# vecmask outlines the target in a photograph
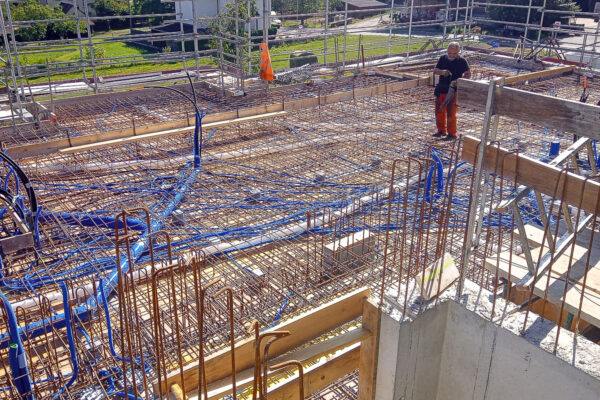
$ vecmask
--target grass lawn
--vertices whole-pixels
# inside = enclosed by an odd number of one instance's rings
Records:
[[[80,61],[80,52],[78,46],[59,48],[55,50],[65,50],[46,53],[35,53],[31,54],[23,53],[19,57],[20,65],[46,65],[46,58],[49,64],[64,62]],[[112,42],[94,45],[95,49],[101,48],[104,51],[105,57],[114,57],[137,56],[150,53],[148,50],[121,42]],[[83,49],[84,58],[86,55],[86,46]]]
[[[133,63],[129,61],[118,65],[96,66],[96,76],[104,76],[119,75],[167,70],[180,69],[184,68],[183,62],[156,62],[150,61]],[[83,76],[81,72],[73,72],[69,73],[55,74],[50,75],[53,82],[76,79],[81,79]],[[35,77],[30,79],[30,83],[47,83],[47,76]],[[211,59],[203,58],[199,60],[199,65],[207,65],[214,64]],[[87,78],[93,77],[92,67],[86,67]],[[188,60],[186,64],[188,68],[195,65],[195,62]]]
[[[165,62],[157,62],[150,60],[143,60],[144,55],[151,56],[152,52],[140,47],[121,42],[106,42],[97,44],[94,48],[103,48],[105,58],[118,57],[125,57],[116,65],[100,65],[96,67],[96,75],[102,76],[148,72],[183,68],[183,61]],[[47,57],[50,65],[59,68],[61,63],[74,63],[80,60],[80,55],[78,46],[68,48],[58,48],[56,52],[35,54],[23,54],[20,58],[20,62],[25,65],[39,65],[38,77],[30,73],[30,83],[47,82],[45,66]],[[324,39],[316,39],[299,42],[289,43],[276,42],[270,45],[273,68],[277,70],[289,68],[289,54],[299,50],[312,52],[317,56],[320,63],[324,63]],[[346,40],[346,61],[351,63],[359,58],[359,40],[364,45],[365,57],[388,55],[387,45],[388,35],[363,35],[361,40],[358,35],[347,35]],[[338,60],[342,62],[343,56],[344,37],[340,35],[336,37],[329,37],[327,42],[328,50],[328,62],[336,62],[335,43],[337,37],[338,51]],[[404,54],[407,50],[407,36],[401,35],[393,35],[391,41],[391,54]],[[58,74],[54,73],[51,74],[52,81],[79,79],[83,77],[82,70]],[[427,37],[413,37],[409,51],[415,51],[421,49]],[[98,33],[94,38],[121,36],[128,33],[128,29]],[[254,67],[258,64],[260,56],[257,43],[252,54]],[[199,59],[199,65],[217,65],[215,61],[208,58]],[[91,67],[86,67],[87,77],[93,76]],[[193,66],[195,61],[187,61],[187,66]]]
[[[317,39],[304,42],[299,42],[287,44],[280,44],[271,47],[270,52],[274,70],[278,70],[289,68],[289,53],[300,50],[313,52],[318,58],[320,63],[324,63],[324,51],[325,39]],[[387,45],[388,39],[388,35],[363,35],[361,40],[358,35],[347,35],[346,40],[346,61],[356,60],[359,56],[359,40],[364,47],[365,57],[388,55],[388,50]],[[407,36],[399,35],[392,35],[391,48],[391,54],[405,53],[407,50]],[[332,62],[336,60],[335,51],[335,37],[330,37],[327,42],[328,52],[328,62]],[[418,38],[413,37],[411,42],[410,51],[415,51],[421,49],[424,43],[428,39],[420,37]],[[337,36],[338,46],[338,58],[341,62],[343,56],[344,36]],[[427,48],[432,48],[429,44]],[[417,44],[414,40],[418,40]]]

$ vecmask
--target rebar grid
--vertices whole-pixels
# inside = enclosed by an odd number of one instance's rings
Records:
[[[155,89],[140,89],[113,95],[105,95],[55,101],[53,105],[57,116],[53,120],[7,127],[0,129],[0,136],[7,147],[13,144],[35,143],[58,139],[69,139],[74,137],[124,129],[133,129],[173,121],[187,120],[189,125],[194,116],[188,104],[178,93]],[[263,88],[248,90],[246,96],[238,97],[224,96],[217,87],[208,88],[200,84],[195,85],[196,95],[199,107],[205,110],[208,115],[215,113],[240,110],[273,104],[284,104],[291,101],[319,97],[338,92],[347,91],[395,82],[402,79],[388,76],[359,74],[355,76],[338,76],[314,85],[301,84],[273,87],[267,91]],[[505,65],[487,55],[469,51],[465,54],[469,60],[473,74],[473,79],[488,79],[494,76],[512,76],[528,72],[530,70],[517,68],[507,60]],[[401,67],[404,72],[431,72],[431,65],[418,65],[412,68]],[[179,89],[191,96],[191,92],[187,86],[183,86]],[[384,67],[383,71],[395,71],[394,67]]]
[[[239,242],[228,255],[210,259],[204,280],[217,276],[241,293],[238,301],[243,323],[258,315],[262,326],[266,326],[331,294],[377,280],[379,275],[372,252],[359,270],[341,264],[324,267],[322,257],[305,273],[307,242],[296,234],[284,235],[285,241],[252,245],[244,250],[245,242],[308,220],[328,209],[332,221],[336,211],[356,202],[363,219],[357,226],[349,216],[319,227],[312,221],[315,231],[309,235],[308,248],[320,249],[338,235],[371,225],[377,235],[381,222],[368,216],[374,200],[358,200],[373,192],[375,204],[385,197],[376,193],[389,182],[390,168],[386,161],[412,151],[418,151],[423,145],[402,140],[411,130],[396,131],[399,113],[404,111],[413,125],[422,124],[429,89],[415,88],[400,94],[320,107],[312,112],[294,112],[273,120],[249,122],[219,129],[207,141],[202,174],[189,192],[179,220],[169,220],[165,228],[171,235],[173,250],[183,253],[188,248],[209,250],[215,246]],[[4,278],[14,284],[11,299],[18,303],[34,294],[51,295],[58,289],[54,282],[70,276],[73,287],[90,287],[86,276],[106,276],[116,246],[112,230],[96,221],[89,226],[66,219],[65,214],[80,210],[96,210],[98,215],[114,215],[117,210],[151,206],[170,193],[188,156],[190,144],[186,137],[167,137],[159,141],[145,140],[126,147],[113,147],[80,154],[45,157],[42,162],[32,159],[23,164],[35,183],[41,203],[53,212],[40,226],[43,250],[31,255],[44,266],[39,268],[24,259],[19,267],[13,265]],[[219,332],[222,325],[218,323],[205,327],[207,352],[225,344]],[[151,339],[151,321],[135,327]],[[158,258],[165,256],[165,244],[158,241],[154,249]],[[136,315],[147,315],[149,301],[142,301]],[[169,365],[177,365],[168,345],[165,341]],[[135,261],[140,268],[149,261],[147,254]],[[118,342],[122,334],[115,332],[117,353],[123,352]],[[109,379],[96,373],[96,386]],[[111,319],[120,313],[111,302]],[[137,294],[144,299],[148,292],[141,286]],[[152,211],[152,219],[158,218],[161,208]],[[210,311],[213,316],[217,307],[215,303]],[[69,353],[63,350],[62,363]]]
[[[177,214],[168,218],[162,228],[170,234],[170,245],[162,236],[153,241],[153,250],[131,261],[137,275],[125,276],[118,298],[112,297],[108,303],[108,319],[102,309],[86,322],[77,314],[91,341],[79,336],[76,347],[87,363],[88,374],[63,395],[77,399],[85,385],[101,392],[111,384],[126,386],[146,398],[153,393],[148,384],[159,372],[145,366],[162,362],[162,371],[170,372],[197,358],[201,347],[207,354],[226,347],[231,336],[227,329],[227,306],[224,298],[213,299],[205,310],[210,317],[200,334],[195,279],[205,285],[218,277],[221,283],[205,292],[212,299],[223,284],[234,289],[235,338],[245,337],[244,330],[255,317],[263,328],[321,302],[329,296],[366,284],[387,294],[383,301],[396,307],[414,307],[399,296],[403,286],[445,251],[459,258],[470,192],[472,169],[457,166],[457,147],[439,143],[429,137],[434,130],[431,87],[418,87],[393,93],[294,112],[273,119],[234,124],[206,133],[201,172],[191,185]],[[41,249],[11,257],[2,272],[11,302],[23,305],[18,314],[21,327],[63,309],[60,296],[54,296],[63,280],[69,284],[74,309],[90,298],[98,298],[98,281],[115,268],[115,220],[98,220],[98,216],[114,217],[122,209],[147,208],[153,221],[158,219],[175,190],[189,174],[191,136],[185,135],[141,140],[135,143],[83,152],[24,159],[20,164],[27,172],[47,213],[40,221]],[[73,367],[63,331],[54,328],[48,333],[57,336],[42,343],[41,335],[28,340],[32,374],[39,383],[50,377],[62,377],[35,385],[40,397],[63,389]],[[571,144],[571,136],[501,117],[498,130],[502,144],[537,158],[546,157],[550,141]],[[475,252],[467,277],[490,289],[499,281],[481,267],[493,250],[491,245],[516,246],[515,240],[506,238],[513,229],[513,222],[494,214],[484,225],[485,245]],[[169,250],[182,257],[195,251],[197,260],[207,259],[195,276],[180,272],[152,282],[153,273],[166,263]],[[461,133],[479,135],[484,114],[461,108],[459,114]],[[335,254],[338,240],[367,231],[373,233],[373,242]],[[112,354],[107,340],[109,319],[113,324],[115,354],[128,354],[134,375],[123,373],[122,360]],[[140,239],[144,215],[133,213],[128,221],[131,245]],[[507,181],[502,188],[494,181],[485,201],[490,204],[513,189]],[[158,317],[152,298],[163,298],[160,330],[153,326]],[[422,166],[395,163],[397,170],[393,178],[393,160],[410,158]],[[127,326],[139,332],[139,338],[128,337],[124,331]],[[49,298],[34,305],[26,301],[39,295]],[[441,159],[441,174],[432,158],[432,150]],[[531,206],[526,217],[535,220],[539,215]],[[389,289],[397,288],[399,297],[390,298]],[[118,254],[128,256],[121,243]],[[5,362],[3,379],[9,379]],[[185,334],[175,337],[178,326]],[[393,197],[385,190],[394,186]],[[172,314],[174,305],[182,314]],[[325,248],[335,249],[329,257]],[[164,350],[152,350],[159,343]]]
[[[343,377],[307,398],[312,400],[323,399],[329,400],[338,399],[358,399],[358,370],[357,370]]]
[[[518,88],[534,92],[576,101],[580,100],[584,91],[584,80],[588,90],[588,94],[586,103],[596,105],[600,102],[600,78],[591,76],[587,77],[585,71],[582,71],[582,74],[574,74],[536,82],[527,82]]]
[[[56,101],[55,108],[57,116],[54,120],[2,128],[0,135],[7,145],[27,142],[34,143],[54,139],[59,139],[123,129],[129,129],[172,121],[193,119],[193,113],[188,102],[176,93],[155,89],[141,89],[116,95],[104,95],[66,101],[64,105]],[[290,101],[323,96],[334,93],[400,81],[403,79],[384,76],[369,76],[361,74],[356,76],[341,76],[335,79],[328,79],[325,84],[308,85],[304,84],[271,88],[267,93],[264,88],[255,90],[242,97],[224,96],[215,89],[208,89],[199,84],[195,85],[196,96],[199,106],[208,114],[243,110],[249,108],[273,104],[281,104]],[[191,96],[190,87],[184,86],[179,89]],[[19,133],[15,136],[14,129]]]

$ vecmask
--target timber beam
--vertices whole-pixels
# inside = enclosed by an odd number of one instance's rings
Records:
[[[495,87],[492,113],[496,115],[505,116],[519,120],[533,123],[537,125],[551,127],[558,130],[575,134],[600,141],[600,106],[593,105],[559,98],[512,88],[502,87]],[[458,83],[461,105],[475,108],[483,111],[486,105],[489,86],[488,82],[459,79]]]
[[[526,156],[520,155],[495,145],[486,146],[482,167],[486,170],[498,173],[503,170],[503,176],[547,195],[561,197],[564,192],[564,203],[581,208],[590,213],[595,214],[597,200],[600,195],[600,184],[592,180],[587,180],[581,176],[570,172],[565,172],[560,168]],[[464,139],[463,149],[461,155],[462,160],[474,164],[480,140],[467,135]]]
[[[363,315],[364,304],[370,293],[369,288],[362,288],[340,297],[333,301],[290,320],[282,323],[266,331],[289,331],[290,335],[280,339],[271,345],[269,352],[273,357],[277,357],[348,322],[355,320]],[[153,383],[156,392],[165,393],[176,383],[179,387],[185,387],[187,392],[198,388],[200,364],[196,361],[185,366],[179,371],[173,372],[160,382],[156,379]],[[230,379],[231,371],[231,356],[228,348],[206,357],[205,362],[206,380],[209,385],[217,381]],[[249,338],[238,342],[235,346],[236,371],[243,372],[254,365],[254,338]],[[361,330],[343,339],[348,343],[356,342],[370,336],[366,331]],[[340,341],[334,341],[331,346],[319,346],[321,354],[337,349],[342,345]],[[358,359],[358,349],[355,355]]]

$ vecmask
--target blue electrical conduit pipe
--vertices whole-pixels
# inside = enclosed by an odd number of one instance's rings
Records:
[[[172,213],[183,200],[186,192],[197,178],[201,171],[199,168],[194,168],[182,185],[176,190],[172,200],[167,204],[165,208],[155,221],[151,223],[150,230],[146,229],[142,234],[131,250],[131,258],[136,261],[148,247],[150,234],[163,228],[164,222]],[[104,287],[104,297],[107,298],[118,282],[118,269],[115,268],[111,274],[107,278]],[[127,272],[130,266],[128,257],[121,261],[120,268],[123,274]],[[87,300],[87,308],[91,309],[97,306],[97,301],[92,297]],[[157,211],[164,202],[159,202],[152,207],[150,211],[151,214]],[[86,310],[86,306],[82,306],[76,310],[81,311]],[[186,168],[182,173],[182,179],[186,172]]]
[[[9,362],[12,378],[17,390],[24,400],[33,400],[32,386],[29,374],[26,356],[19,330],[16,317],[13,309],[8,299],[3,292],[0,291],[0,299],[4,304],[8,322],[8,331],[6,334],[10,340],[9,351]]]
[[[296,237],[306,232],[307,228],[307,222],[302,222],[289,225],[268,233],[249,238],[240,243],[221,242],[209,245],[201,249],[207,256],[213,255],[226,254],[231,252],[245,249],[280,240]],[[382,199],[389,195],[389,188],[385,188],[374,194],[365,195],[356,201],[340,210],[335,209],[330,213],[324,212],[321,216],[311,220],[311,229],[316,229],[336,218],[357,213],[359,204],[363,206],[367,204],[375,202],[377,196]],[[449,172],[451,177],[456,171],[458,171],[469,166],[466,162],[461,162]],[[419,182],[418,176],[414,176],[409,179],[409,186]],[[395,189],[403,189],[407,186],[404,180],[402,183],[394,186]],[[437,175],[442,176],[448,172],[448,168],[445,168]]]
[[[435,151],[431,150],[430,156],[434,161],[434,165],[432,165],[428,173],[426,182],[425,195],[425,201],[431,204],[431,189],[434,171],[437,169],[437,195],[433,198],[437,199],[443,191],[444,170],[442,161],[441,160]]]
[[[241,243],[222,242],[209,245],[200,250],[208,256],[222,254],[249,248],[276,241],[292,238],[301,235],[307,231],[307,223],[303,222],[285,226],[274,231],[248,238]],[[335,209],[330,212],[323,212],[321,216],[311,219],[311,229],[318,228],[327,223],[340,217],[354,214],[359,211],[360,207],[375,202],[377,198],[384,199],[389,195],[389,188],[385,188],[377,192],[363,196],[357,201],[353,201],[352,203],[340,210]],[[401,190],[406,188],[407,184],[404,179],[402,182],[394,186],[395,190]],[[419,176],[417,175],[408,179],[408,185],[412,185],[419,182]],[[447,171],[447,169],[443,169],[441,175]],[[463,164],[461,168],[467,165]]]
[[[168,202],[164,209],[158,217],[151,225],[149,230],[145,229],[136,243],[133,245],[131,254],[133,260],[136,260],[147,250],[148,246],[150,233],[162,229],[165,219],[168,218],[184,198],[185,193],[193,183],[201,171],[200,169],[193,169],[189,175],[178,188],[174,193],[172,200]],[[49,324],[53,324],[55,328],[61,328],[65,326],[65,314],[57,314],[49,318],[35,322],[22,329],[17,327],[19,333],[25,338],[34,338],[42,334],[46,331]],[[92,297],[87,300],[87,305],[76,307],[72,312],[78,319],[83,321],[87,320],[89,312],[97,306],[97,301]],[[118,282],[118,270],[116,267],[106,279],[104,287],[104,296],[107,298]],[[128,257],[121,261],[120,268],[122,273],[126,273],[130,267]],[[8,345],[7,334],[0,335],[0,349],[4,348]],[[152,207],[150,212],[156,212],[163,205],[165,200],[164,199]],[[180,182],[185,176],[188,168],[185,168],[181,175]]]
[[[121,361],[124,359],[128,362],[132,362],[127,358],[125,358],[117,354],[114,345],[114,341],[112,331],[112,325],[110,319],[110,313],[108,305],[108,301],[104,295],[104,280],[100,278],[99,285],[100,290],[98,291],[99,301],[102,303],[105,314],[107,330],[107,335],[109,343],[109,349],[111,353],[117,360]],[[145,362],[144,368],[146,371],[150,371],[150,366]],[[141,361],[133,360],[137,364],[141,364]]]
[[[175,162],[180,162],[187,161],[194,158],[194,155],[182,155],[182,156],[170,158],[167,160],[154,160],[150,159],[113,162],[102,164],[93,163],[89,164],[81,164],[76,166],[66,165],[38,166],[35,170],[39,172],[71,171],[84,169],[90,171],[124,168],[126,168],[132,165],[157,168],[170,166]],[[305,147],[321,143],[325,144],[344,139],[341,135],[326,136],[314,138],[298,143],[289,143],[278,147],[270,145],[260,146],[256,146],[228,152],[212,154],[208,156],[207,160],[227,160],[233,158],[244,156],[249,156],[259,154],[263,155],[292,149],[296,150]],[[365,132],[364,136],[379,136],[385,134],[380,132]],[[364,166],[359,167],[366,168]]]
[[[70,308],[67,288],[64,282],[61,282],[60,285],[63,297],[64,318],[66,323],[67,336],[67,340],[69,347],[71,362],[73,367],[73,371],[72,375],[70,379],[65,386],[60,389],[59,392],[54,395],[53,398],[56,398],[66,391],[70,386],[74,383],[78,376],[79,369],[75,346]]]
[[[191,186],[201,172],[200,163],[200,145],[201,123],[202,115],[194,102],[196,110],[196,125],[194,141],[194,160],[192,172],[185,178],[190,165],[186,165],[179,177],[178,182],[183,182],[173,193],[173,198],[149,228],[144,230],[140,237],[133,247],[131,254],[133,260],[137,260],[147,249],[151,233],[162,229],[165,219],[169,217],[185,197],[185,193]],[[33,338],[41,335],[47,330],[47,326],[51,324],[57,329],[66,326],[66,315],[62,313],[43,320],[32,323],[24,328],[19,328],[15,321],[13,334],[20,339],[22,334],[24,339]],[[85,321],[89,316],[90,311],[97,307],[97,300],[93,296],[87,299],[86,305],[75,308],[72,312],[78,320]],[[103,293],[104,299],[108,297],[118,282],[119,268],[115,268],[107,278]],[[5,348],[8,344],[9,333],[0,334],[0,349]],[[129,258],[121,260],[120,268],[123,273],[127,273],[129,266]],[[166,197],[153,206],[149,212],[155,212],[165,203]],[[11,307],[8,299],[4,298],[7,308]],[[16,165],[15,171],[19,174],[20,169]],[[33,203],[36,197],[33,193]],[[34,208],[37,212],[37,202]],[[26,189],[32,188],[29,184]],[[180,93],[189,99],[187,95]]]
[[[119,230],[123,228],[123,223],[115,217],[98,215],[93,213],[65,212],[61,212],[41,211],[39,214],[39,220],[43,222],[54,222],[59,221],[62,223],[69,225],[81,225],[91,227],[99,227],[115,229],[116,221],[118,221]],[[138,219],[131,218],[127,218],[127,228],[135,230],[146,230],[146,222]]]

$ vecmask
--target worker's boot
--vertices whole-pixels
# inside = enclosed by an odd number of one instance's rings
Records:
[[[431,136],[435,137],[442,137],[446,135],[446,134],[440,131],[437,132]]]

